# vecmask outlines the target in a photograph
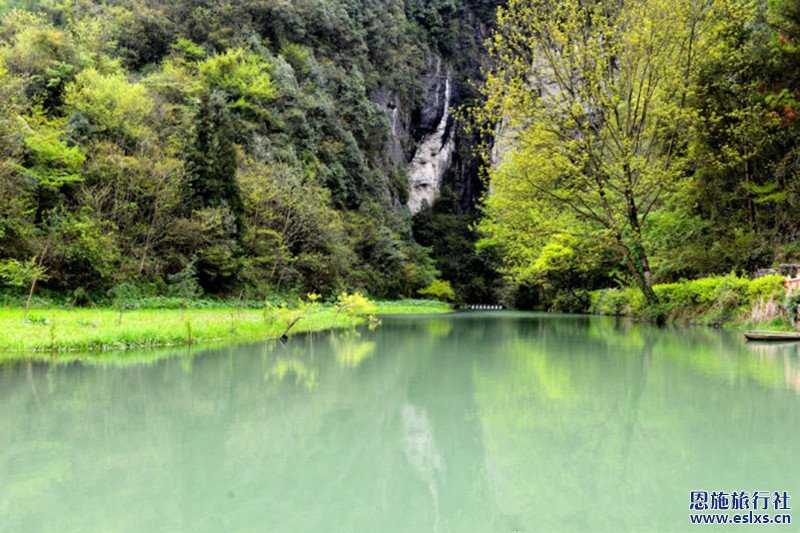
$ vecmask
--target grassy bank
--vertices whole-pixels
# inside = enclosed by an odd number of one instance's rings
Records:
[[[125,312],[120,323],[120,311],[107,308],[40,308],[31,310],[28,321],[23,323],[24,310],[17,308],[0,309],[0,352],[17,352],[108,351],[233,341],[239,342],[277,339],[296,316],[292,310],[254,309],[227,307],[193,308],[187,309],[141,309]],[[331,305],[308,310],[304,317],[291,329],[291,334],[351,327],[365,321],[365,316],[336,311]],[[445,303],[413,301],[377,302],[375,314],[422,314],[447,312],[449,308]]]
[[[752,280],[731,275],[726,275],[675,283],[655,285],[653,288],[660,302],[656,307],[647,306],[640,290],[633,288],[600,290],[592,292],[589,312],[593,314],[624,316],[642,320],[654,320],[659,317],[671,322],[720,326],[774,329],[784,329],[791,328],[790,318],[784,308],[783,276],[769,276]]]
[[[398,301],[387,301],[375,303],[377,309],[373,314],[380,315],[394,315],[417,314],[438,314],[450,312],[452,309],[450,305],[442,302],[426,300],[402,300]]]

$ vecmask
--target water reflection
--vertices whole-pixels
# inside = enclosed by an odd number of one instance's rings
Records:
[[[783,367],[784,387],[800,395],[800,343],[749,342],[747,346],[751,352],[755,354],[761,366],[768,368]]]
[[[279,382],[284,381],[287,376],[294,376],[294,385],[300,385],[308,391],[313,391],[317,385],[318,372],[316,369],[312,370],[300,360],[296,358],[286,358],[280,357],[274,363],[266,375],[265,380],[273,379]]]
[[[440,516],[439,507],[439,496],[438,479],[444,468],[443,460],[437,448],[434,438],[432,424],[424,408],[419,408],[407,403],[402,410],[403,434],[404,451],[407,459],[417,475],[426,485],[430,494],[435,517],[434,524],[434,530],[438,530]]]
[[[233,348],[26,360],[7,359],[0,367],[0,530],[7,531],[68,530],[166,531],[268,530],[273,531],[685,531],[689,490],[785,490],[800,496],[796,443],[800,442],[799,347],[746,345],[737,335],[705,329],[665,330],[608,319],[478,313],[440,318],[392,318],[377,330],[302,336],[283,345],[267,343]]]
[[[336,360],[340,367],[354,369],[359,367],[364,361],[373,356],[377,345],[374,341],[362,339],[361,332],[355,331],[338,332],[334,333],[329,336],[331,347],[336,356]]]

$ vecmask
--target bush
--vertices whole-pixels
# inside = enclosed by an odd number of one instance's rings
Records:
[[[591,307],[591,295],[585,291],[559,291],[553,300],[551,310],[556,312],[571,313],[582,313]]]
[[[591,313],[596,314],[618,316],[628,316],[636,314],[642,310],[644,306],[644,299],[641,293],[637,288],[628,288],[619,289],[610,289],[594,291],[590,294],[590,304],[589,308]]]
[[[425,288],[418,291],[419,294],[425,296],[429,296],[435,299],[447,302],[455,301],[456,295],[449,281],[441,280],[438,279],[433,281]]]
[[[782,276],[774,275],[751,280],[731,274],[724,276],[717,276],[654,286],[653,288],[660,301],[658,309],[646,305],[640,291],[635,288],[611,289],[595,291],[591,294],[590,312],[594,314],[624,316],[647,320],[665,319],[675,321],[701,323],[718,326],[737,320],[747,310],[761,302],[782,300],[784,292]]]

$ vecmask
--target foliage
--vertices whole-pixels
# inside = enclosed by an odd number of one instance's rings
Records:
[[[697,112],[690,104],[690,97],[697,89],[702,58],[715,54],[721,37],[740,15],[747,17],[747,2],[720,0],[709,2],[630,1],[613,5],[568,0],[554,4],[541,0],[513,0],[498,11],[498,23],[489,52],[496,65],[487,78],[485,104],[474,113],[485,132],[501,121],[514,132],[511,151],[492,173],[493,190],[486,203],[488,221],[482,226],[487,235],[503,247],[511,271],[515,273],[547,250],[551,259],[563,245],[551,241],[565,236],[599,243],[615,251],[649,304],[659,301],[652,288],[650,260],[642,234],[649,215],[684,182],[691,155],[684,147],[697,121]]]
[[[352,316],[363,315],[368,315],[374,313],[377,309],[376,305],[368,298],[359,293],[354,293],[350,294],[343,292],[337,296],[335,306],[337,313],[343,312],[348,315]]]
[[[667,284],[656,284],[654,289],[661,303],[662,311],[669,320],[717,325],[738,321],[746,310],[763,302],[771,300],[781,301],[784,295],[783,276],[767,276],[753,280],[728,275],[704,278]],[[598,314],[631,316],[638,318],[649,318],[648,309],[639,292],[631,288],[594,291],[591,295],[590,312]]]
[[[415,243],[410,217],[403,207],[407,184],[402,163],[387,156],[388,121],[373,100],[377,92],[393,95],[409,129],[425,97],[419,80],[437,52],[463,63],[467,54],[477,66],[478,46],[465,10],[480,9],[484,20],[490,16],[484,2],[449,0],[426,5],[409,0],[388,4],[375,0],[273,3],[250,0],[209,4],[131,0],[100,2],[25,1],[3,2],[0,11],[0,260],[24,261],[50,247],[45,263],[49,276],[42,289],[70,292],[80,289],[101,299],[110,287],[126,282],[160,288],[151,297],[175,298],[175,279],[193,267],[201,290],[216,295],[322,290],[326,296],[357,290],[380,297],[410,296],[430,283],[438,273],[428,248]],[[416,142],[411,138],[403,149],[409,158]]]
[[[230,97],[230,107],[242,111],[255,111],[259,109],[259,104],[267,102],[277,97],[278,93],[269,74],[270,66],[264,59],[257,55],[240,49],[226,51],[221,54],[216,54],[201,62],[198,67],[199,72],[211,89],[226,92]]]
[[[446,279],[451,283],[456,296],[455,300],[472,303],[496,303],[497,275],[493,267],[493,256],[485,249],[479,250],[475,247],[479,237],[473,226],[477,219],[476,213],[465,212],[460,208],[454,195],[445,189],[430,208],[424,209],[415,215],[413,222],[413,233],[416,241],[430,249],[441,278]]]
[[[125,142],[129,140],[139,140],[150,133],[146,125],[147,117],[154,107],[143,84],[129,82],[123,74],[118,72],[105,74],[91,68],[78,73],[75,82],[67,87],[65,99],[67,105],[76,112],[89,119],[92,134],[104,134]]]
[[[228,206],[236,219],[237,231],[241,228],[241,219],[243,208],[240,189],[236,179],[237,159],[232,122],[225,104],[225,97],[222,93],[214,92],[202,102],[197,112],[193,142],[187,160],[187,168],[190,178],[188,185],[190,200],[189,204],[196,209]]]
[[[195,267],[196,259],[194,256],[184,267],[180,272],[169,276],[169,294],[180,298],[187,301],[196,300],[202,296],[202,290],[198,281],[197,271]]]
[[[449,281],[436,279],[430,285],[425,288],[418,291],[420,295],[431,297],[435,299],[447,302],[452,302],[456,299],[456,295]]]
[[[66,120],[48,120],[39,113],[30,118],[26,125],[30,128],[29,134],[24,137],[24,144],[28,151],[28,161],[23,171],[37,181],[39,185],[49,187],[58,187],[83,180],[81,173],[86,159],[81,149],[75,146],[68,146],[64,141]]]
[[[33,280],[43,281],[47,281],[47,269],[38,263],[36,256],[25,261],[21,261],[14,259],[8,259],[0,261],[0,279],[5,285],[19,288],[29,286]]]
[[[345,277],[356,259],[347,244],[347,236],[341,215],[330,206],[330,192],[304,175],[300,169],[278,162],[263,164],[248,160],[241,170],[238,181],[243,191],[246,228],[243,243],[247,253],[242,275],[250,284],[256,286],[267,284],[280,290],[300,285],[308,291],[318,287],[335,287],[337,280]]]
[[[113,304],[119,311],[118,324],[122,324],[123,315],[126,310],[135,308],[136,302],[139,296],[139,292],[136,286],[130,283],[126,282],[115,285],[108,291],[108,295],[112,298]]]

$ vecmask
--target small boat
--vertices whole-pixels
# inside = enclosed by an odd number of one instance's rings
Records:
[[[748,331],[744,333],[747,340],[756,341],[768,341],[772,342],[777,341],[800,341],[800,332],[761,331]]]

